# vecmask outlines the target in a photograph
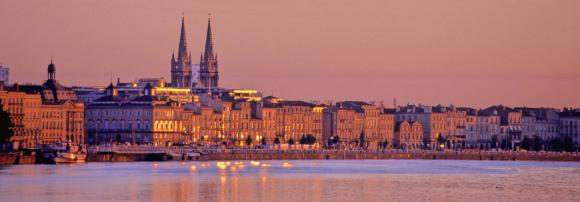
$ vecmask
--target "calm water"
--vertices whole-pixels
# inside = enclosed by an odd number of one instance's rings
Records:
[[[204,162],[145,162],[123,163],[92,163],[77,165],[20,165],[0,168],[0,201],[213,201],[424,201],[580,201],[580,163],[548,162],[455,161],[403,160],[351,160],[344,161],[258,161]]]

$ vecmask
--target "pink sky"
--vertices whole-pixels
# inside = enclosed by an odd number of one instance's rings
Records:
[[[185,13],[189,47],[195,58],[202,52],[208,12],[212,12],[214,41],[220,60],[220,85],[229,88],[252,88],[287,99],[318,100],[382,100],[390,104],[395,96],[400,104],[413,103],[466,105],[480,107],[495,104],[563,107],[568,106],[580,107],[580,0],[485,0],[452,0],[430,1],[408,0],[367,0],[363,1],[341,0],[326,1],[314,0],[277,1],[265,0],[226,1],[220,0],[187,1],[129,0],[61,0],[41,1],[19,0],[0,0],[0,63],[11,68],[11,81],[39,83],[46,79],[46,67],[52,55],[57,66],[57,77],[64,85],[107,85],[111,74],[126,81],[144,77],[169,77],[171,51],[177,48],[181,13]]]

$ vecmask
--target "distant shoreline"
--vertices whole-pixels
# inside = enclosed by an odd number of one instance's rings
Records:
[[[378,151],[338,150],[288,150],[284,151],[276,150],[221,150],[204,153],[198,157],[193,158],[189,157],[178,157],[176,158],[166,154],[133,154],[105,153],[89,154],[89,162],[120,162],[143,161],[191,160],[196,161],[250,160],[389,160],[406,159],[429,160],[480,160],[503,161],[543,161],[566,162],[580,162],[580,153],[535,152],[504,152],[492,151],[472,152],[450,151],[400,151],[394,150]]]
[[[507,161],[540,161],[563,162],[580,162],[580,153],[574,152],[528,152],[494,151],[468,152],[460,151],[404,151],[396,150],[374,151],[347,150],[247,150],[203,150],[200,156],[192,157],[177,157],[164,153],[90,153],[88,156],[88,162],[122,162],[186,160],[187,161],[229,161],[252,160],[468,160]],[[21,156],[16,153],[4,153],[0,155],[0,165],[31,164],[35,164],[42,163],[34,156]]]

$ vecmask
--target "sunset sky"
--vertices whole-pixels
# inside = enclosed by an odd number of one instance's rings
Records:
[[[413,0],[367,0],[363,1],[343,0],[294,0],[290,1],[260,0],[227,1],[223,0],[60,0],[42,1],[20,0],[0,0],[0,63],[11,68],[11,82],[41,83],[46,78],[46,68],[52,55],[57,68],[56,78],[66,86],[95,85],[108,85],[111,73],[125,82],[146,77],[163,77],[169,80],[171,52],[177,49],[181,16],[184,12],[189,47],[196,62],[202,50],[208,15],[211,11],[214,40],[220,63],[220,86],[228,88],[252,88],[287,99],[316,100],[382,100],[391,105],[395,96],[400,104],[450,104],[479,107],[496,104],[561,107],[565,106],[580,107],[580,0],[439,0],[435,1]]]

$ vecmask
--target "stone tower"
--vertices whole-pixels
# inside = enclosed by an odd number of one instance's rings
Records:
[[[192,66],[191,53],[188,52],[187,45],[185,27],[184,19],[182,16],[182,23],[180,36],[177,59],[174,52],[172,55],[171,62],[171,86],[179,88],[192,88]]]
[[[212,89],[218,88],[218,83],[219,79],[218,72],[218,59],[217,54],[214,53],[212,37],[211,24],[211,18],[208,18],[208,25],[206,38],[205,49],[200,59],[200,77],[201,87],[205,88]]]

